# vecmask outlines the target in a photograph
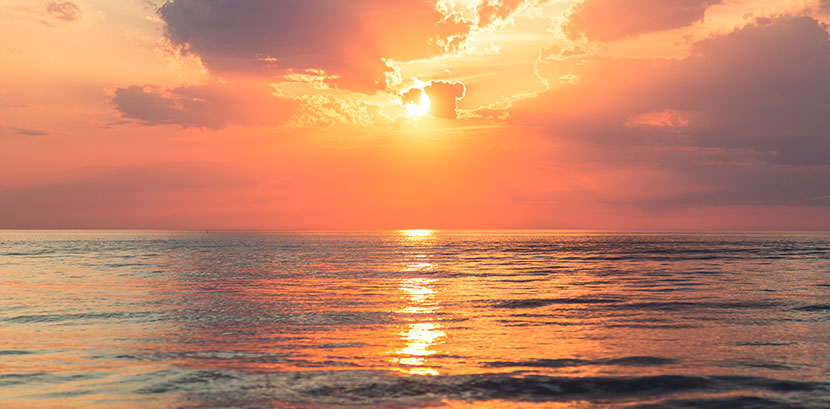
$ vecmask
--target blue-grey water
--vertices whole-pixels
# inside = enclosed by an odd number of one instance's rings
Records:
[[[0,408],[327,408],[350,407],[636,408],[830,408],[830,233],[693,233],[473,232],[280,233],[0,231]]]

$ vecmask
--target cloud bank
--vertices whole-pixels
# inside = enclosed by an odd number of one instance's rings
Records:
[[[550,75],[583,66],[579,84],[558,87],[533,99],[516,104],[511,111],[512,121],[526,125],[541,125],[547,134],[558,140],[581,146],[587,160],[601,161],[603,167],[646,171],[652,175],[659,174],[653,185],[640,187],[663,197],[650,197],[642,203],[652,206],[702,203],[715,205],[734,204],[766,205],[789,204],[823,205],[830,187],[830,92],[830,42],[826,26],[810,17],[782,16],[774,18],[760,18],[742,28],[696,43],[690,56],[682,60],[590,58],[551,58],[540,70]],[[673,191],[674,186],[688,186],[686,192]],[[608,185],[608,192],[618,190]]]
[[[684,27],[703,19],[706,9],[711,6],[720,3],[721,0],[586,0],[574,7],[564,28],[565,32],[572,37],[578,37],[583,35],[589,39],[606,42],[647,33],[674,29]]]
[[[360,90],[383,89],[385,85],[383,73],[387,68],[384,59],[407,60],[439,53],[452,44],[457,44],[454,37],[463,37],[470,29],[468,24],[452,16],[446,16],[436,9],[435,3],[423,0],[402,0],[398,1],[374,0],[347,1],[335,0],[252,0],[241,2],[234,0],[171,0],[159,9],[160,18],[165,24],[164,33],[171,43],[186,53],[197,55],[212,72],[221,75],[234,73],[239,74],[273,76],[290,71],[317,69],[339,77],[337,84],[344,88]]]

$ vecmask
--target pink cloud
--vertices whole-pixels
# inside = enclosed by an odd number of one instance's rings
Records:
[[[112,102],[123,118],[135,120],[147,126],[164,125],[177,125],[184,128],[197,127],[212,129],[220,129],[231,125],[250,126],[280,125],[295,113],[298,106],[297,102],[274,97],[272,87],[265,85],[230,83],[212,83],[198,86],[185,86],[167,90],[152,86],[133,86],[116,89],[112,98]]]
[[[649,112],[633,116],[626,122],[626,126],[631,127],[652,127],[676,131],[678,131],[689,126],[690,121],[688,113],[684,113],[671,109],[666,109],[659,111]]]

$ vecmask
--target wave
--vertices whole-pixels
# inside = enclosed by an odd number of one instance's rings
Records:
[[[522,299],[493,302],[490,305],[495,308],[510,308],[514,309],[527,308],[537,308],[550,305],[559,304],[602,304],[617,303],[621,300],[610,298],[589,298],[560,298],[538,299]]]
[[[617,366],[653,366],[673,364],[680,361],[668,358],[645,356],[633,356],[620,358],[592,360],[574,359],[543,359],[520,361],[496,361],[488,363],[484,366],[491,367],[530,367],[553,368],[559,368],[597,365],[602,366],[610,365]]]
[[[775,399],[753,396],[731,396],[733,397],[701,399],[667,400],[659,403],[639,405],[631,407],[631,409],[773,409],[805,409],[809,407],[813,407],[818,408],[827,406],[804,406],[796,403],[787,402],[782,399]],[[830,404],[830,402],[824,402],[824,405]]]
[[[797,308],[795,310],[799,311],[816,312],[822,311],[826,311],[830,310],[830,304],[817,304],[813,305],[809,305]]]
[[[272,401],[314,406],[325,405],[356,405],[369,406],[424,405],[449,400],[482,401],[499,400],[521,402],[575,401],[598,402],[670,398],[675,394],[683,393],[686,397],[693,398],[697,395],[728,394],[733,397],[723,400],[702,400],[670,401],[641,408],[694,407],[694,402],[702,403],[702,407],[746,407],[750,403],[760,403],[740,395],[763,394],[772,400],[778,395],[796,398],[799,391],[803,396],[826,395],[830,390],[830,384],[816,382],[783,380],[759,377],[666,375],[635,377],[561,377],[515,373],[490,373],[467,375],[416,376],[402,377],[379,371],[325,371],[262,373],[195,371],[137,391],[138,394],[192,393],[195,400],[235,402],[232,406],[244,406],[245,402]],[[246,388],[222,390],[222,384],[236,385],[245,384]],[[634,363],[647,357],[632,357]],[[721,406],[730,403],[737,406]]]

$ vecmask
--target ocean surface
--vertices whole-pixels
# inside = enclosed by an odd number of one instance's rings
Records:
[[[441,408],[830,408],[830,233],[691,233],[481,232],[263,233],[59,231],[0,231],[0,408]]]

